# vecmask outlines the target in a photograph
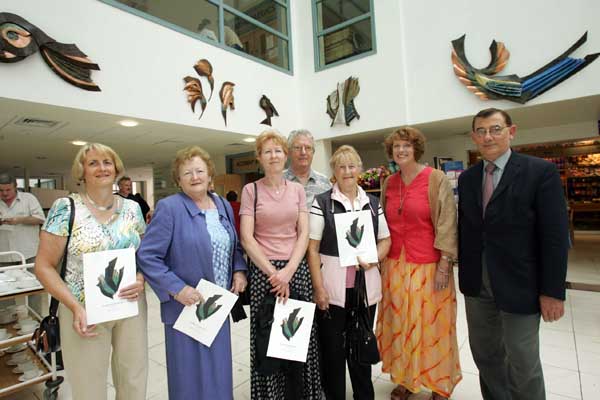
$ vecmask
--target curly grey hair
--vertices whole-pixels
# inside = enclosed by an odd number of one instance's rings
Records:
[[[305,129],[299,129],[297,130],[292,130],[288,136],[288,148],[291,148],[294,140],[299,136],[304,136],[310,139],[311,143],[314,149],[314,138],[310,131],[309,131]]]

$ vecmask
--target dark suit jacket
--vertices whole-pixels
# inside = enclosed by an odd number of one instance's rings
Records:
[[[461,292],[467,296],[479,296],[482,284],[482,255],[484,253],[495,301],[500,310],[513,313],[530,314],[539,312],[539,294],[564,300],[568,246],[568,221],[567,210],[559,174],[554,164],[539,158],[520,154],[513,151],[501,178],[486,209],[485,217],[482,216],[482,196],[483,162],[478,163],[461,174],[458,187],[459,197],[458,221],[459,231],[459,282]]]

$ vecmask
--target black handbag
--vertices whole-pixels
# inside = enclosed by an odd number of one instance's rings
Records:
[[[366,290],[365,273],[361,267],[356,273],[355,285],[356,301],[354,306],[350,312],[349,324],[346,330],[347,349],[349,353],[349,359],[357,363],[365,365],[372,365],[377,364],[380,360],[380,356],[377,345],[377,341],[371,325],[371,317]]]
[[[57,314],[58,306],[59,302],[56,298],[52,297],[49,309],[49,315],[42,320],[39,326],[34,332],[31,339],[33,342],[37,351],[46,354],[53,352],[58,352],[60,349],[60,333],[59,320]],[[70,213],[68,229],[68,235],[62,262],[60,273],[60,277],[64,280],[66,268],[68,248],[74,221],[75,213],[75,205],[72,198],[68,197],[70,204]]]

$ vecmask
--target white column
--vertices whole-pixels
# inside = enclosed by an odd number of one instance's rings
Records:
[[[332,145],[331,140],[325,139],[320,140],[315,140],[315,148],[313,160],[311,168],[316,171],[321,173],[328,177],[332,176],[332,172],[329,166],[329,161],[331,157],[332,153]]]

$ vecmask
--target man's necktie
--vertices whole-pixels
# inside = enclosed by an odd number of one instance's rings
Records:
[[[494,190],[493,175],[496,168],[495,164],[491,163],[486,164],[485,171],[486,175],[485,178],[485,182],[483,190],[483,213],[484,215],[487,206],[492,196]]]

